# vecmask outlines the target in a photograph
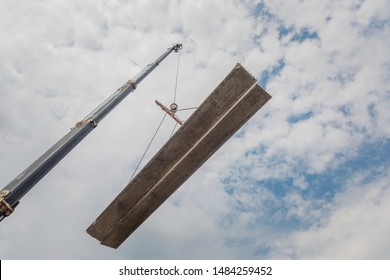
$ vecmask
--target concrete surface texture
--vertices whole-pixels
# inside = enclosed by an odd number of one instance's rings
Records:
[[[110,247],[117,248],[161,205],[241,127],[272,97],[258,85],[256,79],[238,63],[227,76],[173,136],[157,153],[90,226],[86,231],[92,236],[99,240],[102,244]]]

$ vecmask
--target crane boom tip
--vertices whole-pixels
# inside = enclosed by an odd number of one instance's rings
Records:
[[[173,49],[176,53],[177,52],[183,48],[183,45],[180,43],[176,43],[175,45],[174,43]]]

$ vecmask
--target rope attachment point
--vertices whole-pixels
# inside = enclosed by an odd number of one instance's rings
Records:
[[[182,125],[184,122],[178,118],[175,114],[176,110],[177,112],[178,107],[176,103],[172,103],[170,106],[171,109],[168,108],[161,103],[159,101],[155,100],[155,103],[164,111],[175,120],[178,124]]]

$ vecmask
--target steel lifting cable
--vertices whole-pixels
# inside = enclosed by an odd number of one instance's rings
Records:
[[[188,108],[178,109],[175,111],[179,111],[194,110],[198,108],[199,107],[190,107]]]
[[[171,130],[171,135],[170,133],[169,140],[171,138],[174,133],[178,123],[176,121],[172,131]]]
[[[159,130],[164,121],[167,114],[168,113],[165,113],[160,123],[157,128],[148,145],[142,156],[137,165],[130,179],[130,181],[132,180],[138,169],[145,156],[151,145]]]
[[[135,175],[145,156],[154,140],[158,132],[164,121],[167,114],[168,113],[165,113],[149,143],[147,147],[137,165],[130,179],[130,181],[132,180]],[[175,104],[176,100],[177,91],[178,77],[179,70],[180,54],[180,50],[178,50],[178,57],[177,66],[175,83],[173,103],[174,102]],[[170,139],[173,134],[176,128],[177,124],[178,123],[176,123],[169,137]]]
[[[174,92],[174,97],[173,102],[176,103],[177,88],[178,78],[179,69],[180,55],[180,50],[178,50],[178,59],[177,63],[176,78]]]
[[[173,103],[176,104],[177,89],[178,79],[180,57],[180,51],[179,49],[178,54],[177,66],[176,75],[175,86],[174,90],[174,94]],[[171,138],[177,126],[177,122],[176,122],[173,129],[170,134],[169,139]]]

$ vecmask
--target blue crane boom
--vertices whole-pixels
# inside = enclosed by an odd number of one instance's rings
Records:
[[[14,212],[15,207],[19,204],[20,199],[25,195],[57,164],[95,128],[102,119],[106,116],[128,95],[136,89],[137,85],[161,63],[172,51],[177,52],[182,48],[182,44],[176,44],[169,48],[158,58],[153,62],[147,66],[135,76],[116,91],[110,96],[100,105],[81,121],[76,124],[74,128],[56,143],[47,151],[14,179],[0,191],[0,221]]]

